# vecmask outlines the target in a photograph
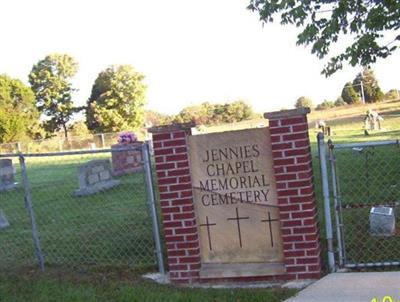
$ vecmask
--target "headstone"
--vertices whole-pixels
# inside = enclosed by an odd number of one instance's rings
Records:
[[[0,209],[0,230],[3,229],[4,229],[10,226],[10,225],[2,209]]]
[[[0,159],[0,191],[10,190],[15,188],[17,184],[14,180],[15,172],[15,168],[13,167],[12,160],[10,159]]]
[[[92,160],[83,165],[79,166],[79,189],[74,192],[74,196],[84,196],[94,194],[106,190],[110,189],[118,185],[121,181],[113,179],[109,160]]]
[[[140,171],[144,170],[143,169],[143,161],[141,147],[144,142],[136,142],[128,144],[118,144],[112,145],[112,156],[113,176],[119,176]],[[132,148],[132,150],[122,151],[117,150],[126,148]]]
[[[393,236],[395,233],[395,218],[393,208],[389,207],[385,207],[372,207],[370,213],[370,231],[371,235],[380,236]]]
[[[202,266],[200,276],[206,278],[254,276],[262,276],[279,274],[284,272],[283,255],[283,248],[273,164],[270,137],[268,127],[241,131],[234,131],[193,136],[189,137],[190,162],[193,186],[195,211],[199,227],[201,259]]]

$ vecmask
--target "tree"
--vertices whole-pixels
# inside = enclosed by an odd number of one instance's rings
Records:
[[[35,97],[31,89],[19,80],[10,78],[9,76],[2,74],[4,75],[0,75],[0,142],[3,143],[15,141],[23,139],[26,137],[34,137],[39,126],[39,113],[35,106]]]
[[[364,68],[362,72],[357,75],[353,81],[353,85],[355,89],[358,93],[360,95],[364,94],[364,98],[366,103],[371,103],[383,101],[384,95],[373,72],[373,70],[369,68]]]
[[[201,106],[197,105],[192,105],[184,108],[180,111],[178,115],[174,118],[174,122],[179,123],[183,123],[194,122],[197,124],[209,124],[207,117],[202,110]]]
[[[355,0],[338,1],[332,0],[251,0],[248,9],[259,12],[261,22],[273,22],[276,15],[280,20],[281,24],[293,24],[301,30],[297,37],[297,45],[311,45],[311,52],[321,59],[325,58],[329,54],[332,45],[341,39],[343,35],[352,35],[353,42],[346,46],[344,51],[332,57],[322,72],[327,77],[343,67],[343,63],[347,62],[353,66],[359,65],[366,66],[376,62],[377,58],[385,58],[395,51],[400,42],[400,37],[398,33],[400,28],[400,2],[393,0],[382,1],[378,0],[365,1]]]
[[[86,122],[89,129],[95,132],[115,132],[124,130],[135,129],[143,126],[144,118],[144,110],[146,87],[143,81],[145,76],[135,71],[133,67],[129,65],[113,65],[100,72],[92,88],[91,95],[87,103]]]
[[[245,102],[240,100],[231,103],[219,104],[212,104],[208,102],[205,102],[200,105],[193,105],[186,107],[180,111],[180,113],[175,117],[173,121],[178,123],[187,122],[194,122],[199,125],[210,125],[222,123],[229,123],[238,122],[244,120],[251,119],[255,115],[250,105]]]
[[[145,120],[145,124],[149,126],[149,127],[163,125],[172,123],[172,121],[173,117],[169,115],[152,110],[146,110],[144,120]]]
[[[85,122],[81,120],[79,121],[75,121],[71,126],[70,124],[69,130],[72,136],[81,137],[86,137],[90,135],[90,132]]]
[[[384,95],[385,100],[395,100],[400,99],[400,91],[396,89],[390,89],[385,95],[385,97]]]
[[[72,94],[75,90],[72,86],[71,79],[76,74],[78,66],[77,62],[70,56],[66,54],[52,54],[47,56],[34,65],[29,75],[29,82],[36,97],[37,108],[47,119],[44,124],[46,130],[50,133],[63,129],[65,138],[68,139],[68,132],[67,123],[70,121],[73,114],[82,109],[74,107],[72,99]]]
[[[334,103],[334,104],[335,107],[339,107],[343,106],[347,104],[343,99],[341,96],[339,96]]]
[[[227,115],[229,119],[230,120],[226,120],[226,122],[237,122],[250,119],[254,116],[254,113],[250,105],[246,103],[247,102],[240,100],[238,100],[228,104],[227,111]]]
[[[342,90],[341,96],[344,102],[345,102],[348,104],[352,104],[361,102],[361,98],[357,91],[355,89],[352,83],[350,82],[349,82],[345,84]]]
[[[324,100],[323,102],[317,105],[316,110],[322,110],[329,109],[335,107],[335,105],[333,101]]]
[[[303,96],[301,96],[301,97],[297,99],[295,104],[295,108],[307,107],[311,109],[315,108],[314,107],[312,100],[310,98]]]

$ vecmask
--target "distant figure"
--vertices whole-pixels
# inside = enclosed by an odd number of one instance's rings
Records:
[[[378,126],[378,130],[381,130],[381,121],[383,121],[384,120],[382,116],[378,115],[377,117],[377,121],[376,121]]]
[[[331,128],[332,127],[328,126],[326,128],[326,135],[331,136]]]
[[[330,127],[326,125],[326,122],[322,120],[318,120],[316,123],[316,128],[321,130],[321,132],[325,135],[331,136],[331,129]]]
[[[365,130],[381,130],[381,121],[383,121],[383,118],[375,111],[371,109],[369,109],[366,113],[366,115],[364,119],[364,124]]]
[[[318,120],[316,123],[316,128],[322,130],[323,133],[325,133],[325,129],[326,125],[325,121],[321,120]]]

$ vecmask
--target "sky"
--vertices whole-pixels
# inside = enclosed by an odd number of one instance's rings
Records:
[[[328,78],[320,74],[325,63],[311,54],[309,48],[296,46],[296,28],[272,24],[262,25],[257,14],[246,9],[249,0],[46,0],[3,0],[0,5],[0,74],[4,73],[28,83],[28,75],[33,65],[48,54],[56,52],[70,54],[79,62],[79,70],[73,81],[78,91],[73,97],[77,105],[85,104],[90,95],[91,88],[99,72],[113,64],[130,64],[139,72],[145,75],[145,82],[147,86],[147,108],[169,114],[178,113],[183,107],[208,101],[222,103],[241,99],[247,101],[259,113],[292,108],[297,98],[304,96],[310,97],[316,104],[326,100],[334,100],[340,95],[343,85],[354,78],[361,68],[348,67]],[[384,92],[392,88],[400,88],[400,78],[398,74],[400,59],[400,51],[387,59],[378,62],[373,68]]]

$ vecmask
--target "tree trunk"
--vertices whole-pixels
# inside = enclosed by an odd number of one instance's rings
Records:
[[[64,132],[65,141],[68,141],[68,133],[67,128],[65,123],[62,124]]]

